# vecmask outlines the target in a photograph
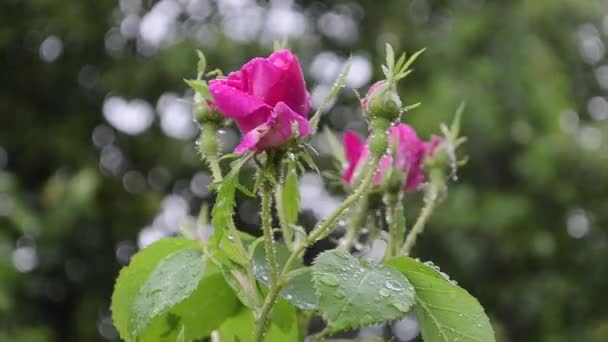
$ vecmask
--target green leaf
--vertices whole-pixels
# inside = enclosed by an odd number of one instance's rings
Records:
[[[395,62],[395,56],[394,51],[391,45],[387,43],[386,43],[385,47],[386,47],[386,64],[389,70],[394,72]]]
[[[333,155],[339,161],[340,165],[345,165],[347,161],[344,152],[344,148],[335,135],[329,127],[324,127],[324,133],[328,142]]]
[[[129,318],[132,313],[133,302],[142,284],[143,284],[159,262],[168,255],[176,251],[186,248],[193,248],[199,246],[195,241],[179,238],[162,239],[151,245],[134,255],[128,267],[124,267],[121,271],[117,279],[112,297],[111,310],[114,324],[123,339],[127,339],[129,335]]]
[[[212,242],[217,246],[223,237],[228,225],[231,223],[232,217],[234,211],[235,193],[238,183],[238,177],[240,169],[248,159],[247,157],[242,157],[242,158],[232,163],[232,169],[218,186],[218,192],[215,203],[212,210],[212,224],[214,227],[214,232],[210,240]]]
[[[137,337],[141,340],[159,340],[168,336],[171,332],[177,333],[176,328],[183,324],[187,339],[204,337],[221,324],[222,321],[233,313],[237,306],[237,301],[231,290],[225,291],[226,285],[221,274],[212,266],[199,248],[192,248],[178,251],[164,258],[157,266],[142,286],[134,301],[133,314],[130,319],[130,332],[133,337]],[[174,337],[167,340],[175,340]]]
[[[409,257],[399,257],[389,260],[386,264],[403,273],[412,283],[416,290],[416,300],[415,311],[421,327],[423,341],[428,342],[446,342],[450,341],[471,342],[490,342],[495,341],[494,333],[489,320],[479,302],[465,290],[458,286],[453,284],[431,268]]]
[[[208,100],[214,99],[213,98],[208,88],[207,82],[202,80],[189,80],[185,79],[184,81],[186,82],[188,86],[189,86],[196,91],[201,94],[202,97]]]
[[[332,250],[323,253],[318,256],[313,266],[313,283],[319,295],[319,308],[332,330],[336,331],[351,327],[356,327],[399,318],[409,311],[414,302],[414,288],[406,278],[399,272],[389,267],[363,262],[344,251]]]
[[[274,306],[271,319],[265,335],[263,341],[268,342],[296,342],[301,340],[299,334],[296,313],[294,308],[288,305],[279,305]],[[227,319],[219,328],[220,340],[223,342],[244,342],[251,341],[255,327],[255,323],[252,311],[244,307],[238,314]],[[276,322],[279,315],[283,324],[280,327]]]
[[[206,69],[206,60],[205,56],[203,52],[199,50],[197,50],[197,54],[199,58],[199,60],[197,64],[197,78],[201,79],[204,74]]]
[[[296,168],[295,161],[290,161],[287,166],[287,174],[285,180],[284,186],[282,188],[283,194],[282,192],[283,207],[287,224],[296,224],[298,218],[300,203],[300,194],[298,186],[297,173]]]
[[[206,336],[238,308],[238,301],[216,268],[206,260],[197,242],[181,238],[169,238],[160,240],[144,249],[134,256],[129,266],[122,269],[117,280],[112,298],[112,314],[114,323],[121,337],[126,341],[143,340],[166,341],[175,341],[183,328],[185,340],[189,340]],[[190,266],[188,270],[183,269],[182,264]],[[205,318],[203,324],[198,320]],[[145,296],[151,292],[150,298]]]
[[[311,272],[303,271],[290,280],[284,287],[280,293],[280,296],[297,307],[306,310],[314,310],[318,305],[318,297],[313,286]],[[263,244],[259,244],[254,248],[252,259],[255,275],[258,280],[267,286],[270,286],[270,267],[267,262],[265,250]],[[289,250],[284,246],[280,244],[276,244],[277,258],[279,269],[283,268],[290,255]],[[299,270],[306,267],[297,259],[292,265],[292,270]]]

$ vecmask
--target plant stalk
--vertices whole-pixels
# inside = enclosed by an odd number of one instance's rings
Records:
[[[366,222],[368,217],[369,203],[369,199],[367,195],[364,195],[362,199],[360,200],[359,205],[355,214],[350,221],[345,235],[340,241],[338,247],[340,250],[350,251],[357,240],[360,234],[360,233]]]
[[[276,287],[278,276],[278,265],[276,255],[276,250],[274,236],[272,230],[272,218],[271,214],[272,198],[272,188],[269,182],[265,181],[261,190],[261,220],[264,239],[264,243],[267,260],[269,264],[271,273],[270,278],[271,288]]]
[[[405,232],[405,219],[402,200],[402,192],[400,191],[397,193],[390,193],[386,194],[387,214],[389,229],[389,239],[387,248],[384,255],[385,260],[398,254],[399,250],[399,246],[403,243]]]
[[[439,172],[436,174],[432,174],[428,192],[425,195],[425,204],[420,214],[411,230],[408,234],[404,244],[401,249],[401,254],[406,256],[409,255],[416,242],[418,237],[424,230],[426,224],[432,213],[438,204],[440,191],[443,186],[443,175]]]
[[[279,183],[276,187],[275,192],[275,205],[283,239],[287,247],[290,251],[292,250],[293,240],[293,233],[292,229],[288,225],[284,207],[283,202],[283,184]],[[281,181],[285,177],[280,177]]]

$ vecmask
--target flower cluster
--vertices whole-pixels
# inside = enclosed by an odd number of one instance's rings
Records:
[[[380,161],[378,169],[374,177],[374,182],[379,185],[388,171],[392,166],[401,172],[405,175],[404,190],[409,191],[416,190],[425,179],[425,175],[422,166],[424,158],[432,155],[441,142],[439,137],[433,136],[429,142],[421,140],[413,128],[406,124],[399,124],[392,127],[389,132],[389,145],[392,153],[384,155]],[[369,153],[369,144],[361,139],[353,132],[347,131],[344,136],[343,141],[348,164],[342,175],[343,181],[347,184],[352,185],[356,183],[357,177],[365,167],[365,162]]]
[[[219,77],[209,82],[209,91],[212,97],[210,107],[236,122],[243,136],[241,142],[235,149],[235,153],[240,154],[248,152],[258,153],[269,149],[281,147],[289,140],[306,138],[313,132],[308,117],[311,107],[311,103],[298,59],[288,49],[272,53],[268,58],[253,58],[239,69],[225,77]],[[433,136],[429,142],[422,141],[411,126],[404,124],[397,124],[389,128],[388,137],[389,153],[385,154],[380,160],[374,179],[375,184],[380,184],[385,174],[392,169],[402,173],[404,191],[416,190],[426,180],[422,166],[425,158],[431,156],[442,140]],[[377,82],[370,87],[366,96],[361,102],[362,108],[371,120],[377,117],[394,121],[399,117],[402,104],[394,82],[383,80]],[[370,142],[361,140],[354,132],[346,132],[343,141],[348,164],[342,174],[345,185],[354,185],[360,177],[370,153]]]

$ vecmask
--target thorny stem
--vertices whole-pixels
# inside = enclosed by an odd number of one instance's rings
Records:
[[[262,185],[261,194],[261,219],[266,256],[270,267],[271,275],[270,273],[271,288],[277,286],[278,272],[278,266],[276,256],[276,250],[274,236],[272,230],[272,219],[271,215],[272,197],[272,187],[267,181]]]
[[[262,341],[265,329],[266,322],[278,295],[283,285],[282,276],[279,278],[275,244],[271,223],[272,189],[271,184],[265,180],[261,190],[261,216],[266,256],[270,269],[270,287],[260,311],[260,315],[256,319],[256,324],[254,334],[254,342],[258,342]]]
[[[218,158],[214,156],[207,156],[206,158],[209,164],[209,166],[211,170],[214,181],[217,182],[221,181],[223,179],[222,172],[220,167]]]
[[[276,187],[275,192],[275,204],[276,208],[283,239],[288,249],[291,250],[292,248],[293,237],[293,233],[291,229],[287,223],[287,219],[285,215],[285,209],[283,203],[283,184],[279,183]],[[284,176],[279,178],[283,181]]]
[[[282,282],[271,286],[263,304],[260,315],[257,319],[254,334],[253,342],[260,342],[263,340],[265,328],[268,317],[277,298],[279,293],[283,286]]]
[[[418,237],[424,230],[425,225],[438,203],[439,199],[439,195],[442,185],[433,179],[440,179],[437,177],[444,177],[440,174],[435,177],[435,175],[431,175],[431,180],[427,194],[425,194],[425,204],[411,231],[408,234],[406,240],[401,249],[401,254],[407,256],[411,251],[416,242]]]
[[[355,214],[350,221],[345,236],[341,239],[339,243],[338,248],[342,250],[348,251],[352,248],[368,218],[369,200],[368,196],[364,195],[362,199],[360,200],[359,205]]]
[[[389,221],[389,239],[387,248],[385,254],[385,259],[396,256],[399,251],[399,247],[404,239],[405,229],[405,218],[403,210],[402,193],[391,193],[387,194],[387,217]]]

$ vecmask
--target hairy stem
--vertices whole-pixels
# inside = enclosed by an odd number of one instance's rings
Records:
[[[218,158],[214,156],[207,156],[206,158],[209,164],[210,170],[211,170],[214,181],[217,182],[221,181],[223,179],[222,172],[220,167]]]
[[[369,203],[369,199],[367,195],[364,195],[362,199],[360,200],[359,205],[355,214],[350,221],[345,235],[339,242],[338,248],[342,250],[348,251],[352,248],[367,220],[368,216]]]
[[[390,193],[386,195],[387,209],[387,216],[389,227],[389,239],[387,249],[386,249],[384,258],[387,259],[398,254],[399,250],[399,247],[403,242],[405,231],[405,219],[402,200],[402,192],[397,193]]]
[[[274,236],[272,230],[272,218],[271,214],[272,198],[272,187],[268,182],[264,182],[261,191],[261,220],[265,247],[266,257],[269,264],[271,273],[270,275],[271,287],[276,287],[278,276],[278,265],[276,257],[276,252]]]
[[[411,231],[408,234],[404,244],[401,249],[401,254],[406,256],[410,254],[411,250],[415,244],[419,235],[424,231],[425,225],[430,217],[436,206],[438,202],[439,197],[439,193],[441,186],[435,182],[431,181],[428,192],[425,195],[425,204]]]
[[[283,195],[283,186],[280,182],[276,187],[275,192],[275,204],[276,208],[283,239],[288,249],[292,251],[293,236],[293,232],[287,223],[287,219],[285,213],[285,209],[283,203],[284,200]],[[280,179],[284,179],[284,177],[280,177]]]
[[[271,287],[264,301],[261,311],[260,315],[257,319],[255,328],[254,333],[254,337],[253,342],[261,342],[263,339],[267,321],[269,315],[281,289],[283,284],[279,283],[272,286]]]

